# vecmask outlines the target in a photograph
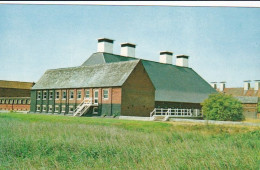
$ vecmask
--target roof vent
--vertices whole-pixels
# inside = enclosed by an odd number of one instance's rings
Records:
[[[188,67],[188,60],[189,56],[185,55],[179,55],[177,56],[176,57],[176,65],[179,66],[184,67]]]
[[[135,49],[136,45],[131,43],[122,43],[121,46],[121,54],[122,56],[131,57],[135,57]]]
[[[113,53],[113,44],[114,40],[106,38],[99,38],[98,41],[98,45],[97,52],[100,52]]]
[[[245,80],[244,83],[244,91],[246,91],[250,89],[250,83],[251,81],[249,80]]]
[[[172,64],[172,59],[173,53],[168,51],[164,51],[160,52],[160,59],[159,57],[160,63]]]
[[[212,82],[210,83],[213,88],[216,89],[217,89],[217,82]]]
[[[227,82],[224,81],[220,82],[220,91],[223,92],[225,88],[226,84],[226,83]]]
[[[260,86],[260,80],[255,80],[255,84],[254,89],[256,91],[258,91]]]

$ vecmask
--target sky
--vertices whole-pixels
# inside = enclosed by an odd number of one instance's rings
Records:
[[[217,81],[215,82],[226,81],[226,87],[242,87],[244,80],[260,80],[260,8],[214,7],[184,7],[162,6],[105,6],[75,5],[12,5],[0,4],[0,80],[7,80],[33,82],[37,82],[46,70],[50,69],[79,66],[93,53],[97,52],[97,39],[105,37],[115,40],[114,45],[114,54],[120,54],[120,44],[126,42],[137,44],[136,51],[136,57],[149,60],[159,61],[159,51],[171,51],[174,53],[173,64],[175,64],[175,55],[185,54],[190,56],[189,61],[189,66],[208,82]]]

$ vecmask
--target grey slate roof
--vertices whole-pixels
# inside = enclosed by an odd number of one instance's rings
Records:
[[[155,93],[155,101],[165,101],[176,102],[197,103],[201,103],[205,99],[212,93],[216,93],[216,90],[214,89],[203,79],[191,68],[183,67],[176,66],[171,64],[164,64],[152,61],[145,60],[141,59],[142,63],[144,66],[156,90]],[[126,57],[118,55],[107,53],[95,53],[87,59],[82,65],[90,65],[100,63],[110,63],[126,61],[139,60],[136,58],[130,57]]]
[[[248,103],[249,104],[258,103],[258,97],[246,96],[236,96],[238,97],[234,97],[236,98],[242,103],[247,104]]]
[[[37,83],[33,86],[32,90],[41,89],[50,89],[71,88],[94,87],[105,87],[122,86],[132,71],[140,60],[136,60],[128,62],[113,63],[107,64],[102,64],[87,66],[72,67],[68,68],[55,69],[47,70]]]

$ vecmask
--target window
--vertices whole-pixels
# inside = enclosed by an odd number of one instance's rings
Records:
[[[40,105],[37,105],[37,111],[40,111],[41,108]]]
[[[25,104],[25,101],[23,100],[21,100],[21,104]]]
[[[30,100],[28,98],[26,101],[26,104],[30,104]]]
[[[41,98],[41,92],[39,90],[37,93],[37,100],[40,100]]]
[[[78,91],[77,92],[77,99],[81,99],[81,90],[80,90]]]
[[[47,109],[46,105],[43,105],[43,110],[41,111],[46,111]]]
[[[103,99],[108,99],[108,89],[104,89],[103,92]]]
[[[52,105],[49,105],[49,112],[52,112]]]
[[[17,100],[14,100],[14,104],[17,104]]]
[[[70,99],[73,99],[74,97],[74,91],[70,91]]]
[[[62,112],[65,112],[66,108],[64,104],[62,107]]]
[[[85,96],[86,98],[90,98],[90,91],[89,90],[85,90]]]
[[[66,98],[66,91],[63,91],[62,95],[62,99],[65,100]]]
[[[93,114],[98,114],[98,107],[94,107],[93,110]]]
[[[0,104],[2,104],[2,100],[0,100]]]
[[[71,114],[74,110],[74,107],[73,106],[69,106],[69,111]]]
[[[21,100],[18,100],[18,104],[21,104]]]
[[[47,96],[47,92],[45,91],[43,91],[43,100],[46,100]]]
[[[50,91],[49,94],[49,100],[52,100],[53,98],[53,91]]]
[[[55,105],[55,112],[59,112],[59,105]]]
[[[10,104],[13,104],[13,100],[10,100]]]
[[[8,104],[9,104],[9,100],[5,100],[5,103]]]
[[[56,99],[57,99],[61,98],[59,96],[60,94],[57,90],[56,95]]]

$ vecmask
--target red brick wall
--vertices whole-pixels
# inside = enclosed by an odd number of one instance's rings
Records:
[[[30,105],[28,104],[12,104],[14,105],[10,104],[0,104],[0,110],[7,110],[22,111],[29,111],[30,109]]]

